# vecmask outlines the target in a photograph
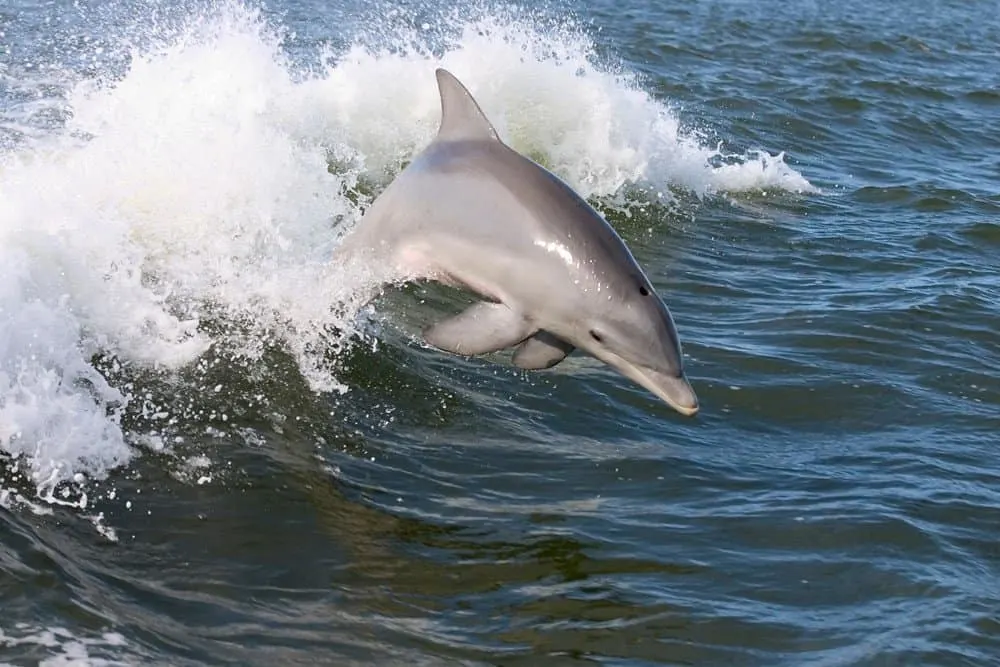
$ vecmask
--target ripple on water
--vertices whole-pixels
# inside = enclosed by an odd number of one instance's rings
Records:
[[[1000,223],[985,221],[972,223],[959,229],[958,233],[967,238],[977,243],[987,244],[991,246],[995,246],[1000,245]],[[996,213],[1000,213],[1000,202],[994,201],[989,201],[988,205],[996,209]]]
[[[964,94],[963,99],[972,103],[989,107],[993,107],[1000,106],[1000,90],[996,89],[981,89],[970,91]]]

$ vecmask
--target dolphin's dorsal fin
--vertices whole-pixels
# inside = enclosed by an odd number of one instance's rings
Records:
[[[466,87],[453,75],[443,68],[438,68],[436,74],[441,98],[442,116],[438,138],[451,141],[468,140],[499,140],[496,131]]]

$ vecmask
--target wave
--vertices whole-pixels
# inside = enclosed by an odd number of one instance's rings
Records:
[[[810,184],[778,156],[759,153],[726,157],[685,130],[669,105],[649,95],[623,67],[602,65],[587,31],[569,21],[550,23],[525,12],[480,11],[472,18],[457,11],[432,25],[389,16],[369,32],[342,39],[344,46],[316,45],[312,64],[296,63],[287,47],[287,30],[269,23],[256,8],[232,1],[189,6],[181,23],[130,21],[135,34],[121,53],[108,53],[102,42],[85,43],[73,54],[73,67],[58,61],[3,71],[8,91],[0,113],[0,333],[0,449],[12,462],[6,475],[26,478],[45,501],[86,505],[86,495],[57,492],[68,483],[82,485],[130,462],[143,435],[123,426],[124,411],[144,399],[129,382],[108,381],[122,367],[167,374],[189,366],[209,352],[254,363],[273,345],[293,356],[313,391],[347,390],[337,378],[336,356],[359,331],[358,316],[366,271],[348,271],[328,261],[341,233],[356,222],[373,195],[436,131],[439,111],[433,68],[447,66],[469,86],[508,143],[552,168],[589,198],[611,198],[631,186],[665,198],[670,188],[684,187],[698,194],[760,188],[810,191]]]

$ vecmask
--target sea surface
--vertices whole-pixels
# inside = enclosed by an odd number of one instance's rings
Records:
[[[0,665],[340,665],[844,667],[998,665],[1000,656],[1000,10],[988,1],[553,0],[539,3],[415,0],[3,0],[0,4]],[[687,419],[598,362],[577,354],[548,372],[519,372],[504,353],[469,360],[429,349],[418,332],[469,301],[461,292],[429,284],[394,288],[365,304],[355,288],[368,270],[330,261],[342,235],[437,130],[439,65],[464,80],[508,144],[556,172],[592,202],[621,233],[674,315],[702,412]]]

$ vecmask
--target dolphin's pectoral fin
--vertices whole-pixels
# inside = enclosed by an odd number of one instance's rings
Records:
[[[561,362],[569,354],[574,350],[573,346],[545,331],[540,331],[519,345],[512,359],[513,363],[518,367],[525,370],[540,370],[550,368]]]
[[[433,325],[424,331],[424,338],[431,346],[459,355],[469,356],[493,352],[513,346],[522,341],[532,333],[528,323],[517,313],[502,303],[491,303],[481,302],[471,306],[458,315]]]

